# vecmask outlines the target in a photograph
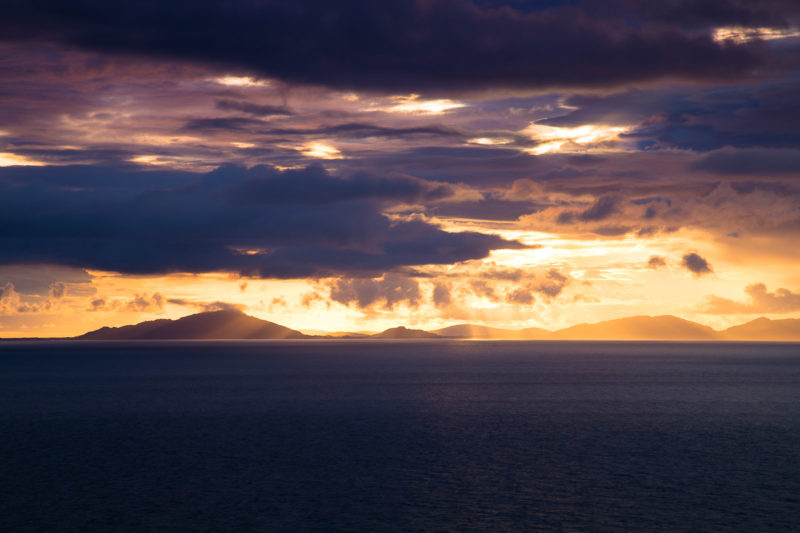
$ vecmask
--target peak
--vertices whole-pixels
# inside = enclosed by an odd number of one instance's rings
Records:
[[[422,330],[412,329],[402,326],[397,326],[371,336],[374,338],[438,338],[439,335]]]
[[[114,328],[104,328],[85,334],[78,338],[103,340],[126,339],[234,339],[272,339],[307,338],[302,333],[271,322],[252,317],[237,309],[221,309],[186,316],[176,320],[164,319]]]
[[[243,310],[232,308],[221,308],[223,309],[218,309],[206,311],[196,314],[200,315],[219,314],[246,315]]]

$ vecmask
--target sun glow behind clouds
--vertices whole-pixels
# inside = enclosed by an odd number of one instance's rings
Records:
[[[158,166],[176,168],[185,168],[189,169],[198,167],[198,166],[195,160],[189,157],[168,156],[154,155],[140,155],[128,159],[128,161],[142,165],[153,166]],[[210,169],[214,167],[206,167]]]
[[[737,43],[742,43],[757,40],[771,40],[798,37],[800,37],[800,28],[773,28],[765,27],[749,28],[738,26],[717,28],[713,33],[713,39],[718,42],[731,40]]]
[[[467,143],[488,146],[503,145],[508,144],[513,142],[513,139],[508,138],[496,137],[480,137],[478,138],[473,138],[468,140]]]
[[[13,166],[45,166],[45,163],[40,162],[27,158],[27,157],[8,152],[0,152],[0,167]]]
[[[245,76],[237,76],[227,75],[211,79],[214,82],[223,85],[235,87],[262,87],[271,85],[268,81],[262,80],[257,80],[253,78]]]
[[[380,107],[376,109],[394,113],[421,114],[441,114],[451,110],[466,107],[464,103],[448,99],[440,99],[426,100],[420,99],[420,95],[416,94],[412,94],[407,96],[396,96],[391,98],[394,104],[386,107]]]
[[[527,150],[525,150],[535,155],[561,151],[565,152],[599,150],[594,145],[617,140],[619,135],[629,131],[629,127],[594,125],[586,125],[575,127],[556,127],[533,123],[521,132],[541,144]]]
[[[330,145],[320,142],[310,142],[303,145],[300,149],[301,153],[307,157],[310,157],[320,159],[340,159],[344,157],[338,149]]]

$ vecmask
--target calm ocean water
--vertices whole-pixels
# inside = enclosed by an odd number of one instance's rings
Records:
[[[748,344],[412,341],[406,342],[297,341],[293,342],[240,342],[0,343],[0,531],[681,531],[800,531],[800,344]]]

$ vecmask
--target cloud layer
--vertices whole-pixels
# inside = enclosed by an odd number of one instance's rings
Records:
[[[505,326],[563,326],[635,314],[694,314],[720,327],[737,313],[796,313],[794,290],[765,287],[800,287],[800,83],[800,4],[792,0],[661,0],[548,0],[228,1],[103,3],[93,0],[66,5],[52,0],[7,1],[0,22],[0,278],[5,324],[16,314],[40,315],[38,324],[58,323],[43,316],[71,310],[99,321],[115,314],[167,315],[234,304],[277,321],[313,316],[400,319],[388,325],[466,320]],[[736,297],[754,279],[746,300]]]
[[[749,303],[716,296],[707,296],[705,302],[701,307],[702,312],[710,314],[761,314],[788,313],[800,311],[800,292],[794,292],[785,288],[778,288],[773,293],[769,291],[764,283],[756,283],[746,287],[745,291],[750,299]]]
[[[403,176],[369,177],[359,175],[348,177],[333,176],[319,166],[281,172],[267,167],[243,168],[228,165],[206,175],[196,176],[191,184],[182,187],[142,188],[141,183],[148,183],[146,172],[122,175],[138,182],[126,191],[112,169],[106,169],[111,188],[97,182],[92,188],[73,188],[73,179],[82,179],[74,170],[48,167],[31,171],[41,179],[21,183],[0,171],[0,187],[6,206],[0,213],[0,263],[51,263],[127,273],[148,274],[179,272],[231,271],[259,277],[293,278],[341,273],[376,273],[404,266],[449,263],[485,257],[494,248],[521,248],[521,244],[475,232],[451,233],[419,220],[393,221],[382,212],[387,205],[407,202],[443,200],[456,193],[452,187]]]
[[[740,77],[764,62],[762,49],[753,44],[714,41],[709,33],[697,32],[698,18],[706,13],[683,6],[665,10],[626,9],[624,13],[613,9],[623,2],[603,2],[603,9],[583,2],[561,6],[523,3],[499,8],[461,0],[422,2],[390,0],[377,3],[364,0],[341,3],[318,0],[224,3],[200,0],[187,9],[183,4],[140,2],[126,5],[124,11],[105,2],[89,1],[66,9],[54,0],[18,0],[5,7],[1,29],[6,38],[53,40],[90,49],[230,65],[294,83],[307,83],[344,88],[418,92],[428,90],[464,91],[486,88],[520,88],[566,86],[604,86],[669,77],[707,80]],[[769,17],[735,2],[718,2],[719,20]],[[785,23],[779,7],[766,11]]]

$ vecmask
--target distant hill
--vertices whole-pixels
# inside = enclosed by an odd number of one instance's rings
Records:
[[[442,338],[441,336],[434,333],[425,331],[423,330],[411,329],[401,326],[399,327],[391,328],[379,333],[370,336],[369,338],[388,339],[423,339]]]
[[[732,327],[720,332],[720,336],[725,340],[746,340],[769,341],[789,341],[800,342],[800,318],[788,319],[772,320],[762,317],[746,323]]]
[[[590,324],[582,324],[559,330],[547,337],[552,339],[575,340],[673,340],[677,341],[714,340],[719,339],[719,333],[709,327],[672,316],[636,316]]]
[[[521,330],[512,330],[472,324],[461,324],[440,329],[433,332],[443,337],[452,338],[485,339],[510,340],[517,339],[535,339],[544,338],[552,332],[539,328],[529,328]]]
[[[456,325],[434,331],[442,336],[452,338],[495,339],[517,339],[522,340],[541,339],[564,340],[716,340],[720,338],[719,333],[709,327],[672,316],[651,317],[647,316],[636,316],[590,324],[582,324],[551,332],[540,328],[530,328],[519,330],[510,330],[470,324]]]
[[[362,338],[366,338],[377,333],[375,332],[358,332],[336,331],[317,330],[309,329],[305,329],[301,331],[307,335],[318,337],[343,338],[347,339]]]
[[[194,339],[210,340],[217,339],[224,340],[247,339],[293,339],[312,338],[299,332],[274,323],[255,318],[236,310],[221,310],[196,314],[175,320],[165,319],[143,322],[138,324],[119,327],[105,327],[74,338],[82,340],[101,340]]]
[[[551,340],[651,340],[696,341],[724,340],[737,341],[775,341],[800,342],[800,318],[773,320],[762,318],[721,331],[673,316],[636,316],[589,324],[581,324],[552,332],[539,328],[512,330],[472,324],[460,324],[436,330],[432,332],[402,327],[391,328],[377,334],[357,333],[328,333],[327,338],[408,339],[426,339],[449,338],[512,340],[546,339]],[[274,339],[293,339],[316,338],[271,322],[265,321],[234,310],[222,310],[195,314],[175,320],[160,319],[122,327],[105,327],[74,338],[84,340],[195,339],[199,340]]]
[[[518,330],[522,336],[523,339],[528,339],[533,340],[546,338],[552,334],[552,332],[548,330],[540,328],[533,327],[529,328]]]

